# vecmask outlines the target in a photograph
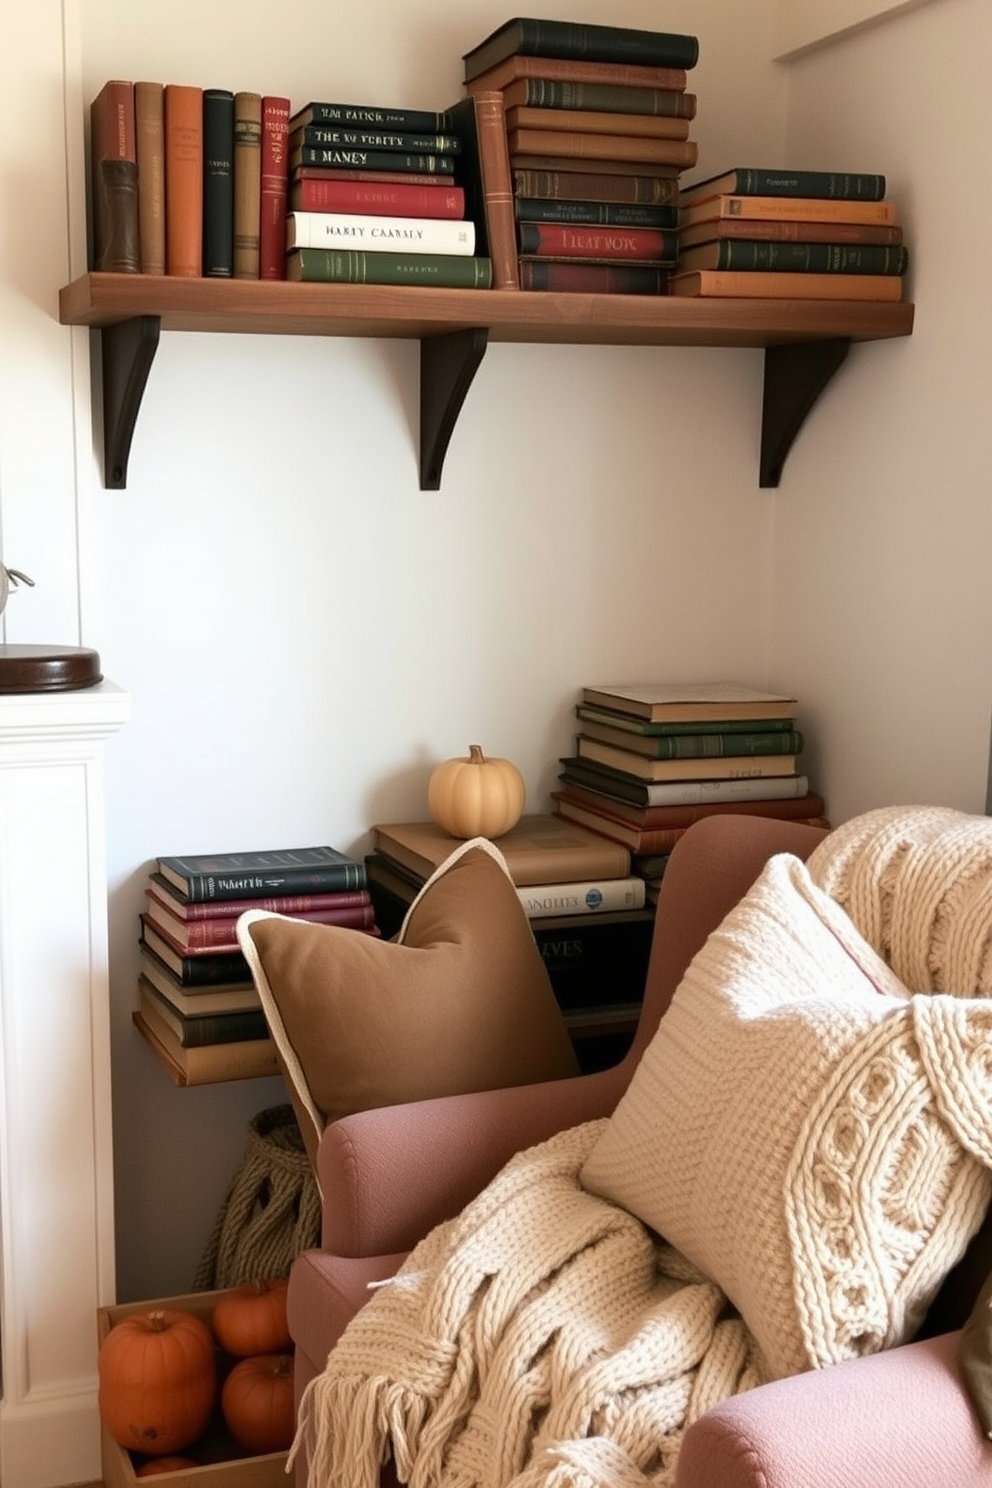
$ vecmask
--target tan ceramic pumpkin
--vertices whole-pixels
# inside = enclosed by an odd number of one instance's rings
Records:
[[[453,836],[464,839],[478,836],[496,838],[510,830],[521,818],[525,801],[525,785],[519,770],[506,758],[486,758],[480,746],[471,744],[468,756],[443,761],[433,770],[428,787],[428,808],[434,821]]]

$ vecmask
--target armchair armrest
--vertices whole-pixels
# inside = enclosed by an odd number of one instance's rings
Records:
[[[612,1113],[630,1073],[618,1066],[592,1074],[530,1085],[458,1095],[363,1111],[334,1122],[323,1132],[318,1153],[318,1174],[323,1200],[322,1246],[338,1255],[351,1258],[406,1251],[438,1223],[456,1214],[517,1151],[542,1141],[560,1130]]]
[[[984,1438],[963,1386],[957,1363],[958,1333],[952,1333],[783,1380],[722,1402],[694,1422],[685,1433],[678,1462],[675,1488],[796,1488],[850,1488],[988,1488],[992,1483],[992,1446]]]

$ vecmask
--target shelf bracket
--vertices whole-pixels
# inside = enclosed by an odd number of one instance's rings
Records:
[[[104,440],[104,484],[107,489],[126,489],[127,464],[137,416],[149,373],[159,342],[160,316],[141,315],[105,327],[101,330]]]
[[[768,346],[765,351],[760,460],[760,487],[775,487],[779,485],[784,463],[793,443],[813,405],[847,356],[851,343],[849,338],[838,337],[819,341]]]
[[[488,344],[488,329],[478,327],[421,338],[420,383],[420,489],[426,491],[439,490],[443,463],[450,438],[465,398]]]

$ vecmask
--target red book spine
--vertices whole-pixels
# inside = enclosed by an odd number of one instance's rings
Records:
[[[98,271],[139,272],[139,227],[137,183],[136,122],[133,82],[112,79],[106,83],[91,104],[91,125],[93,266]]]
[[[405,216],[462,220],[465,214],[465,195],[462,186],[448,186],[444,191],[403,183],[378,183],[370,181],[328,180],[303,179],[293,185],[291,195],[293,209],[300,211],[333,212],[350,212],[371,215]]]
[[[566,224],[521,222],[519,226],[520,250],[524,254],[564,258],[641,260],[672,264],[676,262],[678,251],[677,233],[667,233],[660,229],[629,227],[591,227]]]
[[[670,275],[670,269],[640,264],[581,263],[521,258],[519,262],[520,287],[525,290],[541,290],[557,292],[667,294]]]
[[[216,901],[190,901],[178,899],[156,883],[152,883],[146,891],[148,898],[156,900],[169,915],[184,921],[201,920],[236,919],[243,911],[257,910],[288,915],[303,915],[315,911],[351,908],[368,905],[372,900],[367,889],[308,894],[298,894]]]
[[[155,913],[154,919],[150,914],[149,923],[181,955],[208,952],[237,952],[240,948],[235,931],[238,917],[188,922],[175,920],[173,927],[163,924],[169,917],[164,913]],[[322,924],[357,929],[371,929],[374,925],[374,908],[370,905],[315,911],[288,917]]]
[[[288,143],[290,104],[289,98],[264,95],[262,105],[262,131],[260,249],[260,279],[285,279],[286,221],[288,190]]]

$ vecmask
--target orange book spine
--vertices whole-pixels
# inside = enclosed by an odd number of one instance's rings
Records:
[[[534,78],[554,81],[608,84],[618,86],[649,87],[678,91],[687,88],[688,77],[686,69],[650,65],[596,62],[582,60],[533,56],[525,54],[515,54],[466,83],[466,91],[473,93],[504,88],[517,79]]]
[[[264,96],[262,102],[262,135],[261,156],[259,277],[263,279],[284,279],[286,275],[286,224],[288,185],[288,146],[290,99],[278,96]]]
[[[505,109],[507,130],[528,129],[547,131],[561,130],[564,125],[571,132],[640,136],[657,139],[687,140],[689,136],[690,124],[688,119],[670,116],[629,114],[586,110],[558,110],[518,105]]]
[[[480,163],[483,180],[483,193],[494,289],[519,289],[512,179],[505,126],[502,94],[497,90],[475,93],[475,103]]]
[[[164,112],[166,179],[166,273],[172,276],[199,277],[202,272],[203,188],[203,143],[202,88],[190,85],[167,84],[164,91]]]
[[[902,297],[902,276],[760,271],[702,270],[673,276],[670,288],[673,295],[743,298],[864,300],[900,301]]]
[[[699,147],[691,140],[657,139],[643,136],[598,134],[567,130],[517,129],[508,132],[508,143],[511,156],[554,155],[564,158],[619,161],[666,165],[686,169],[696,164]]]

